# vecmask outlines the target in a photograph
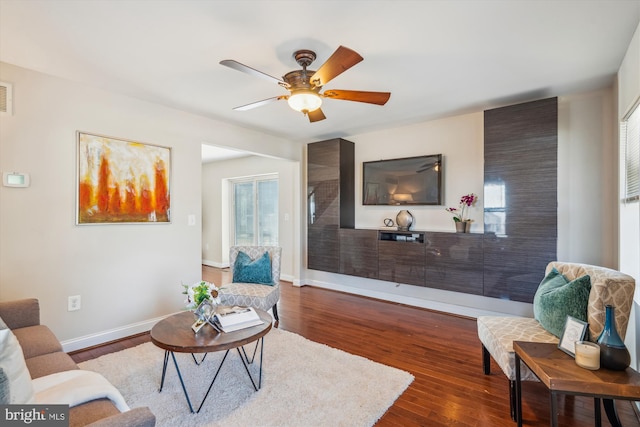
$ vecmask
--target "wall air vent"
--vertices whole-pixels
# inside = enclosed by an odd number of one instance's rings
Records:
[[[12,110],[12,85],[4,82],[0,82],[0,115],[12,115],[13,111]]]

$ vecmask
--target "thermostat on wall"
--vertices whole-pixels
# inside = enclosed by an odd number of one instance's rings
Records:
[[[7,187],[28,187],[30,183],[30,177],[28,173],[14,172],[3,172],[3,185]]]

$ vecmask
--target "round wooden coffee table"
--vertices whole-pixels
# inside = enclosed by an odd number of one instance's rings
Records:
[[[199,413],[228,355],[229,351],[235,348],[238,352],[251,382],[256,392],[261,386],[262,367],[263,357],[263,344],[264,336],[272,329],[272,317],[266,312],[259,309],[254,309],[264,323],[260,325],[226,333],[216,331],[211,325],[206,325],[195,334],[191,327],[195,320],[193,313],[188,311],[172,315],[155,324],[151,330],[151,339],[154,344],[165,351],[161,382],[159,391],[162,392],[169,358],[171,356],[191,412]],[[199,365],[203,362],[209,352],[226,351],[224,356],[214,375],[210,385],[197,411],[194,411],[189,397],[174,353],[191,353],[195,363]],[[248,366],[254,361],[259,345],[260,349],[260,363],[257,386]],[[250,359],[243,346],[255,342],[257,343]],[[198,361],[194,353],[204,353],[203,357]]]

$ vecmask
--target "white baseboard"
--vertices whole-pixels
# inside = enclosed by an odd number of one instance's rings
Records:
[[[217,262],[210,260],[203,259],[201,263],[204,265],[211,266],[209,267],[224,268],[229,267],[229,265],[227,264]]]
[[[98,345],[130,336],[149,331],[157,322],[175,313],[173,313],[166,316],[163,316],[105,331],[94,334],[63,341],[61,343],[64,351],[69,352]]]
[[[282,275],[281,273],[280,279],[281,281],[285,281],[294,283],[295,279],[294,276],[290,275]],[[299,283],[299,280],[298,281]]]
[[[384,292],[353,287],[317,280],[307,280],[306,284],[323,288],[379,299],[422,308],[474,318],[486,315],[506,315],[502,313],[465,306],[430,300],[408,296],[393,294]]]

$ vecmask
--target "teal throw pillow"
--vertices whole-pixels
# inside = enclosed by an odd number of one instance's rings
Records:
[[[252,283],[268,285],[274,285],[272,278],[271,261],[268,252],[265,252],[260,258],[253,260],[245,253],[240,251],[237,256],[234,264],[233,273],[233,283]]]
[[[580,320],[587,322],[588,318],[587,309],[591,285],[590,276],[586,275],[569,282],[557,269],[553,268],[551,272],[543,279],[538,288],[534,297],[533,306],[534,316],[545,330],[558,337],[562,335],[566,321],[568,315]]]

